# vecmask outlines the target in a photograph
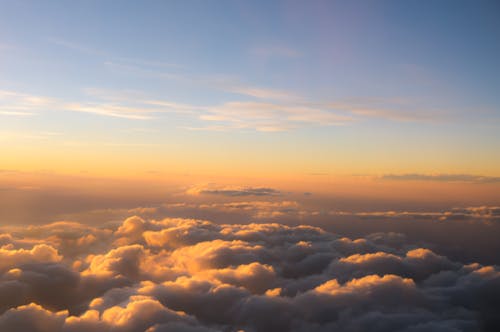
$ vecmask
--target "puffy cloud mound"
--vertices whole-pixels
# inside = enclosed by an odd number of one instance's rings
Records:
[[[465,265],[425,248],[413,245],[403,236],[393,233],[379,233],[356,239],[347,238],[310,226],[289,226],[281,224],[217,224],[203,220],[183,219],[146,220],[134,215],[119,225],[100,228],[66,222],[23,228],[3,229],[0,235],[0,331],[55,332],[101,331],[108,332],[131,332],[300,331],[500,331],[500,269],[496,266],[484,266],[477,263]]]

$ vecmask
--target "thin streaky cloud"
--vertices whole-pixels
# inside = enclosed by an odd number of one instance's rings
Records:
[[[13,116],[19,116],[23,117],[36,115],[34,114],[36,113],[29,112],[25,112],[7,111],[0,111],[0,115]]]
[[[142,77],[153,77],[157,78],[177,81],[185,84],[199,86],[217,90],[241,95],[253,98],[265,100],[280,100],[297,101],[301,99],[294,94],[286,91],[249,85],[242,82],[236,78],[224,75],[200,76],[181,73],[176,73],[161,71],[136,65],[136,64],[116,62],[117,61],[107,61],[103,63],[109,67],[119,71],[121,73],[125,73],[134,75],[138,75]]]
[[[55,99],[42,96],[28,94],[15,91],[5,90],[0,90],[0,115],[21,116],[30,116],[35,114],[39,111],[53,106],[56,102]]]
[[[400,98],[353,98],[342,101],[316,103],[308,102],[302,97],[293,92],[265,87],[255,86],[243,83],[237,78],[225,75],[199,76],[179,73],[161,72],[128,64],[124,64],[108,61],[105,64],[126,73],[178,81],[184,83],[202,86],[222,91],[249,97],[264,101],[286,102],[313,108],[320,108],[344,112],[360,118],[376,118],[393,121],[404,122],[434,122],[444,116],[445,110],[437,109],[426,109],[418,108],[413,104],[419,104],[414,101],[410,101]]]
[[[65,107],[66,110],[77,112],[89,113],[106,116],[113,117],[129,119],[140,120],[147,120],[154,118],[151,114],[155,111],[148,109],[141,109],[121,106],[101,104],[94,105],[76,104],[67,104]]]
[[[148,108],[152,106],[151,112],[160,112],[183,113],[190,114],[195,113],[196,110],[202,110],[203,106],[198,106],[180,103],[164,100],[151,99],[146,93],[135,90],[129,90],[119,91],[95,88],[86,88],[84,90],[85,94],[100,100],[108,101],[112,104],[117,105],[142,105],[142,108]]]
[[[189,114],[198,113],[202,110],[208,110],[209,108],[205,106],[198,106],[187,104],[173,102],[161,100],[143,100],[142,102],[145,104],[154,106],[158,106],[163,108],[168,109],[174,112],[181,113]]]
[[[277,90],[262,88],[254,88],[233,87],[234,91],[241,92],[258,99],[256,101],[240,100],[226,101],[219,105],[197,105],[152,98],[142,91],[112,90],[93,88],[86,88],[82,91],[94,100],[83,102],[77,100],[67,101],[49,97],[33,95],[14,91],[0,90],[0,115],[23,115],[20,113],[36,113],[49,108],[55,110],[97,114],[103,116],[140,120],[146,120],[158,117],[163,113],[178,113],[209,125],[194,125],[182,126],[191,130],[254,130],[264,132],[286,131],[307,126],[335,126],[344,125],[372,117],[371,111],[378,112],[378,116],[388,120],[395,120],[397,115],[392,114],[393,110],[373,109],[368,112],[360,112],[355,105],[341,104],[309,103],[296,98],[292,94]],[[416,121],[418,118],[408,118],[407,121]],[[378,100],[373,102],[379,104]]]
[[[427,107],[425,108],[421,107],[418,100],[410,100],[403,98],[393,97],[389,98],[375,97],[358,97],[356,98],[350,98],[329,103],[326,107],[338,110],[342,110],[363,118],[376,118],[393,121],[402,122],[434,122],[445,117],[447,111],[440,109]]]
[[[409,112],[406,110],[397,110],[374,108],[354,108],[346,107],[349,111],[356,115],[372,118],[382,118],[388,120],[402,122],[423,122],[434,121],[436,118],[436,116],[431,114],[426,115],[421,112]]]
[[[239,86],[234,87],[229,87],[225,90],[231,92],[260,99],[279,100],[290,100],[288,101],[298,100],[298,98],[292,94],[288,92],[274,89],[254,87],[248,86]]]
[[[253,129],[258,131],[269,132],[288,130],[306,125],[341,125],[354,120],[354,118],[327,110],[306,106],[296,105],[292,103],[235,101],[227,102],[217,106],[209,105],[196,105],[149,98],[144,93],[137,91],[119,91],[91,88],[87,88],[83,91],[88,95],[99,100],[90,103],[72,102],[64,103],[60,100],[56,108],[70,111],[90,113],[112,117],[142,120],[148,120],[161,113],[178,113],[185,114],[203,122],[218,122],[214,125],[204,126],[186,126],[191,129],[214,130],[219,130],[223,128],[235,130],[240,129]],[[254,90],[263,93],[275,93],[265,90]]]
[[[158,67],[179,68],[183,68],[184,66],[170,62],[150,60],[116,56],[109,52],[79,43],[58,38],[48,38],[47,40],[51,43],[60,46],[79,52],[89,55],[92,55],[112,59],[112,61],[106,61],[105,64],[122,63],[126,66],[127,64],[132,65],[150,67]]]
[[[109,54],[110,53],[104,51],[93,48],[76,42],[71,41],[71,42],[63,39],[50,37],[51,38],[47,38],[47,41],[53,44],[67,48],[76,51],[90,55],[103,56],[108,56]]]
[[[212,122],[217,122],[221,125],[227,124],[232,127],[252,128],[263,131],[271,131],[284,130],[299,127],[306,125],[319,125],[323,126],[342,125],[348,122],[354,121],[354,118],[335,113],[328,110],[298,106],[287,104],[252,102],[229,102],[220,106],[211,108],[208,112],[200,116],[201,120]]]
[[[406,181],[424,181],[447,182],[455,182],[478,183],[496,183],[500,182],[500,177],[479,175],[467,174],[426,174],[413,173],[409,174],[388,174],[381,176],[381,179],[387,180]]]
[[[51,38],[50,41],[58,45],[89,54],[111,58],[103,63],[122,73],[173,80],[192,85],[199,85],[245,96],[261,100],[306,104],[301,97],[287,91],[244,84],[237,78],[225,75],[200,76],[182,73],[162,72],[157,70],[158,67],[173,68],[184,68],[180,65],[166,62],[145,60],[113,56],[108,53],[80,44],[59,39]],[[397,98],[351,98],[344,101],[325,103],[319,108],[350,113],[353,117],[368,118],[376,118],[393,121],[404,122],[433,122],[442,117],[445,111],[433,108],[420,109],[416,107],[414,102]],[[252,52],[260,56],[279,56],[296,57],[300,54],[292,49],[281,46],[271,46],[255,48]],[[307,116],[298,116],[297,121],[315,122],[315,120],[307,121]],[[204,116],[204,119],[210,119],[214,116]],[[185,112],[186,107],[182,107]],[[267,127],[276,127],[272,125]]]

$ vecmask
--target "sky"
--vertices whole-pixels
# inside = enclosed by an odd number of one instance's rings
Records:
[[[0,0],[0,332],[57,332],[315,332],[338,331],[355,332],[500,331],[500,87],[500,1],[277,1],[110,1]]]
[[[271,188],[295,199],[314,194],[313,202],[324,210],[389,211],[442,210],[472,206],[495,206],[500,204],[500,102],[497,91],[500,87],[500,26],[496,1],[467,2],[441,1],[434,3],[380,1],[376,2],[288,1],[150,1],[145,4],[128,1],[78,1],[72,2],[2,1],[0,15],[0,170],[3,219],[13,223],[41,223],[30,216],[48,210],[45,221],[62,218],[72,205],[75,211],[112,207],[128,208],[165,203],[197,186]],[[67,200],[73,196],[73,204],[59,204],[59,199]]]
[[[424,4],[414,1],[399,3],[383,1],[374,3],[315,1],[309,5],[299,1],[252,2],[234,1],[151,1],[147,3],[99,1],[70,2],[3,1],[0,16],[0,118],[0,139],[3,145],[2,164],[4,169],[30,171],[49,170],[57,173],[144,177],[153,172],[174,174],[254,176],[274,178],[285,174],[289,177],[305,177],[309,174],[325,173],[335,176],[402,174],[467,174],[499,177],[500,161],[497,151],[500,141],[499,85],[500,27],[497,2],[466,2],[442,1]]]

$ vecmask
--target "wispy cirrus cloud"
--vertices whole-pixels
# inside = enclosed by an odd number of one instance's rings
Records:
[[[31,112],[27,112],[9,111],[0,111],[0,115],[13,116],[18,116],[22,117],[35,115],[35,113]]]
[[[329,126],[338,125],[342,125],[355,120],[350,116],[337,113],[326,109],[282,103],[262,102],[251,102],[228,102],[218,106],[208,108],[206,112],[200,115],[200,119],[206,121],[228,126],[232,128],[243,129],[247,128],[259,131],[283,131],[309,125]]]
[[[13,116],[31,116],[36,114],[40,111],[53,107],[57,103],[55,99],[48,97],[6,90],[0,90],[0,115]]]
[[[199,76],[182,72],[162,71],[163,68],[179,69],[183,67],[164,61],[135,59],[117,56],[102,50],[75,42],[54,38],[48,38],[51,43],[79,52],[104,59],[103,63],[116,69],[130,74],[178,81],[184,84],[200,86],[230,93],[225,99],[218,103],[206,104],[197,104],[186,103],[154,97],[139,91],[117,91],[92,88],[83,89],[85,97],[80,100],[64,100],[12,91],[0,91],[0,115],[11,116],[28,116],[36,114],[49,106],[52,110],[79,112],[132,120],[149,120],[170,113],[184,114],[188,123],[179,127],[191,130],[221,131],[236,130],[252,130],[264,132],[286,131],[309,126],[330,126],[343,125],[372,118],[377,118],[393,121],[408,121],[412,122],[431,121],[436,118],[436,110],[424,111],[418,107],[418,103],[399,98],[352,98],[330,102],[312,102],[294,92],[248,84],[235,77],[224,75]],[[261,49],[256,53],[268,56],[276,54],[283,56],[298,56],[294,50],[274,46]]]
[[[123,57],[115,56],[110,52],[100,49],[92,47],[82,43],[71,41],[59,38],[51,37],[46,39],[51,43],[71,50],[89,55],[106,58],[106,62],[113,63],[118,65],[122,64],[124,66],[131,65],[151,67],[179,68],[183,66],[180,65],[163,61],[140,59],[128,57]]]
[[[50,37],[46,39],[48,42],[59,46],[90,55],[106,56],[110,54],[109,53],[80,43],[59,38],[54,37]]]
[[[250,129],[260,131],[282,131],[305,126],[325,125],[329,126],[370,119],[379,119],[402,122],[433,122],[446,118],[446,111],[435,107],[424,106],[417,101],[403,98],[361,97],[353,97],[330,101],[310,101],[295,92],[249,84],[234,76],[218,74],[204,76],[188,73],[183,66],[166,61],[135,59],[116,55],[82,44],[55,38],[50,38],[52,43],[80,52],[102,58],[105,65],[119,72],[142,77],[178,81],[180,84],[222,91],[241,96],[236,99],[232,96],[216,105],[190,105],[157,98],[147,98],[155,104],[142,101],[145,105],[165,107],[172,111],[190,112],[202,124],[192,124],[182,127],[194,130],[227,130]],[[130,105],[123,105],[124,99],[112,105],[104,103],[100,105],[79,105],[75,110],[104,115],[134,119],[150,119],[157,110],[131,112]],[[300,55],[297,51],[285,46],[274,45],[253,48],[252,53],[260,57],[296,57]]]
[[[370,119],[370,118],[401,122],[434,122],[446,119],[446,110],[434,107],[424,106],[417,100],[398,97],[352,97],[350,98],[343,98],[339,100],[328,103],[326,107],[337,110],[343,110],[359,118]]]
[[[198,121],[198,126],[187,126],[191,129],[213,130],[215,128],[225,130],[247,129],[261,131],[281,131],[308,125],[340,125],[353,120],[353,118],[323,109],[284,102],[231,101],[216,105],[197,105],[152,98],[139,92],[135,93],[94,89],[84,89],[86,101],[68,101],[60,99],[33,95],[12,91],[0,91],[0,101],[3,105],[0,112],[9,115],[28,115],[35,114],[48,108],[59,111],[68,111],[93,114],[104,116],[136,120],[148,120],[159,116],[163,113],[178,113],[186,115],[190,120]],[[252,90],[255,95],[273,96],[274,92],[262,89]]]
[[[194,104],[156,98],[141,91],[117,90],[87,88],[82,90],[84,96],[78,100],[67,100],[15,91],[0,90],[0,115],[21,116],[29,116],[48,110],[78,112],[134,120],[148,120],[164,116],[170,113],[182,114],[190,124],[179,126],[190,130],[222,131],[235,130],[252,130],[266,132],[286,131],[298,128],[314,126],[339,126],[361,121],[367,118],[378,117],[394,121],[421,121],[418,116],[414,117],[410,113],[402,115],[393,110],[385,110],[378,108],[365,108],[361,111],[353,104],[337,104],[311,103],[284,91],[253,87],[246,87],[241,85],[230,88],[233,93],[245,95],[254,100],[242,99],[231,100],[216,104]]]
[[[98,91],[98,89],[84,89],[85,101],[68,101],[63,99],[36,95],[16,91],[0,90],[0,115],[11,116],[29,116],[36,115],[48,110],[55,111],[67,111],[93,114],[103,116],[136,120],[146,120],[154,118],[157,114],[162,113],[182,112],[192,111],[196,109],[201,110],[202,108],[196,106],[164,101],[139,99],[141,98],[134,99],[126,91],[122,93],[112,92]],[[89,99],[94,101],[87,101]]]
[[[258,87],[248,86],[242,85],[240,86],[232,86],[225,88],[225,90],[239,94],[252,97],[258,99],[279,100],[298,101],[298,97],[291,93],[286,91],[274,89]]]
[[[70,111],[79,112],[89,113],[106,116],[120,118],[140,120],[152,119],[152,114],[156,112],[154,110],[134,107],[130,107],[108,104],[79,104],[75,103],[73,104],[68,104],[64,105],[65,109]]]

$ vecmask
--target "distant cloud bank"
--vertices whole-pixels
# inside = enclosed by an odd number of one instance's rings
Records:
[[[215,195],[219,195],[232,197],[245,196],[271,196],[280,195],[281,193],[279,190],[271,188],[263,187],[249,187],[231,186],[223,187],[212,185],[203,185],[199,186],[194,186],[187,190],[187,194],[194,195],[204,194]]]
[[[500,182],[500,177],[487,176],[466,174],[423,174],[414,173],[410,174],[387,174],[382,176],[381,178],[387,180],[419,181],[427,181],[450,182],[456,182],[479,183],[496,183]]]
[[[355,239],[339,236],[311,226],[287,226],[276,223],[252,224],[220,224],[194,219],[171,218],[155,221],[133,216],[118,225],[99,228],[72,222],[64,222],[21,228],[3,228],[0,238],[0,331],[62,332],[93,331],[154,332],[177,331],[202,332],[227,331],[460,331],[498,331],[500,327],[500,271],[498,267],[474,263],[466,265],[437,254],[430,249],[412,244],[400,233],[378,233]]]

